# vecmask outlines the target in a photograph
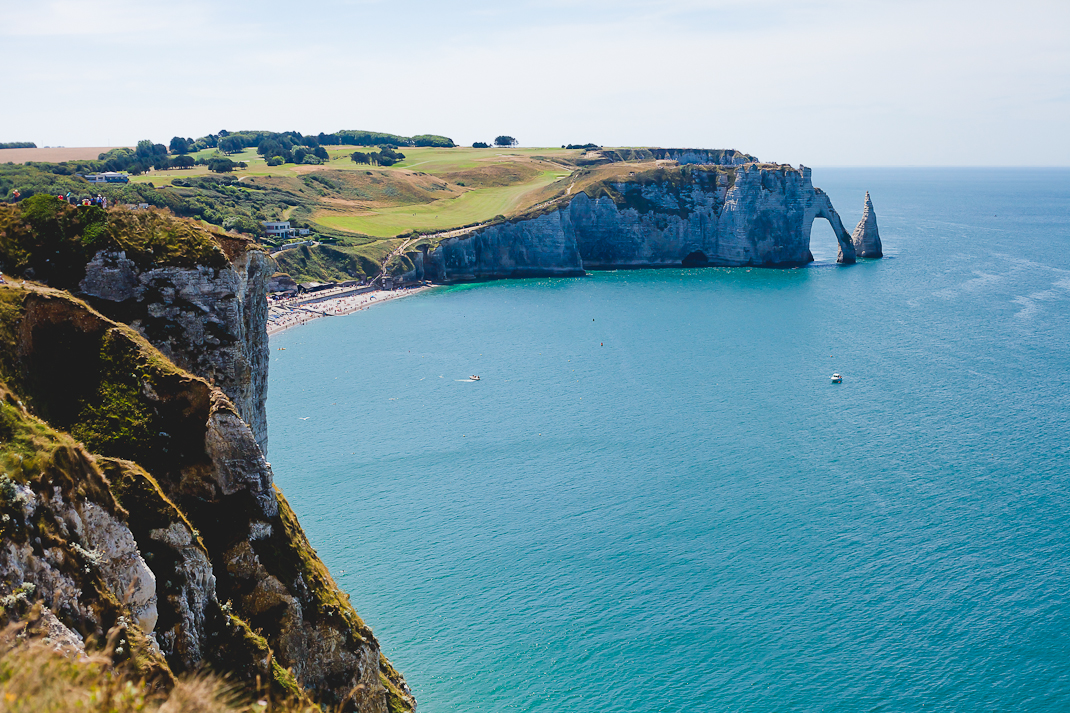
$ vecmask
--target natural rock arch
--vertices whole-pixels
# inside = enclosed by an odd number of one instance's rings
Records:
[[[807,241],[807,247],[809,251],[809,243],[813,222],[818,217],[826,219],[830,224],[836,236],[839,247],[837,263],[846,264],[852,264],[856,262],[856,252],[851,236],[846,230],[838,214],[832,205],[828,195],[816,187],[814,199],[811,203],[809,214],[806,219]]]

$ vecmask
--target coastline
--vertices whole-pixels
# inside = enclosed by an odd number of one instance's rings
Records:
[[[355,294],[347,294],[336,297],[320,298],[313,297],[302,300],[296,299],[282,303],[270,303],[266,332],[269,337],[320,318],[345,315],[366,309],[378,304],[416,294],[434,288],[433,284],[394,290],[378,290]]]

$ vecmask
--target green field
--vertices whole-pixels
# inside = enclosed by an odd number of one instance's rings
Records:
[[[533,180],[519,185],[474,189],[454,198],[435,201],[431,203],[385,208],[369,212],[351,215],[317,214],[315,218],[316,222],[337,229],[378,237],[391,237],[414,229],[422,232],[447,229],[490,220],[498,215],[506,215],[525,205],[525,198],[533,192],[569,174],[565,172],[543,171]]]
[[[382,238],[391,237],[416,229],[422,232],[443,230],[483,222],[500,215],[508,216],[533,205],[544,188],[571,173],[570,160],[582,155],[582,151],[555,148],[491,149],[415,147],[400,148],[407,158],[392,167],[356,164],[349,157],[354,151],[373,152],[376,147],[327,146],[330,160],[320,165],[286,164],[270,168],[253,147],[227,157],[236,162],[245,161],[249,166],[229,174],[243,181],[254,176],[285,180],[276,186],[308,195],[302,215],[327,229]],[[322,183],[313,187],[321,196],[309,195],[307,177],[321,171],[345,171],[347,176],[358,176],[364,183],[355,188],[326,191]],[[130,179],[135,183],[151,183],[157,187],[170,186],[175,179],[211,175],[206,166],[197,166],[191,169],[154,171]],[[429,176],[434,176],[444,193],[427,195]],[[213,148],[190,155],[205,159],[223,155]],[[284,220],[294,211],[292,207],[285,209]],[[369,189],[368,182],[377,184]]]

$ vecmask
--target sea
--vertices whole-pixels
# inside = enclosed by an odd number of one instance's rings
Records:
[[[861,217],[865,190],[872,194],[886,258],[836,266],[836,241],[826,221],[813,224],[813,264],[797,269],[709,268],[597,272],[582,278],[528,279],[442,287],[351,315],[321,319],[272,337],[268,410],[273,471],[313,544],[417,697],[421,713],[497,712],[1070,711],[1070,169],[998,168],[814,168],[814,183],[828,192],[850,230]]]

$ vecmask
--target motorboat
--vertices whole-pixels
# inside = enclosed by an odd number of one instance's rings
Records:
[[[843,379],[841,375],[838,373],[834,373],[831,378],[831,382],[834,383],[842,383]]]
[[[476,375],[471,375],[470,378],[471,381],[478,381],[480,380],[480,376]]]

